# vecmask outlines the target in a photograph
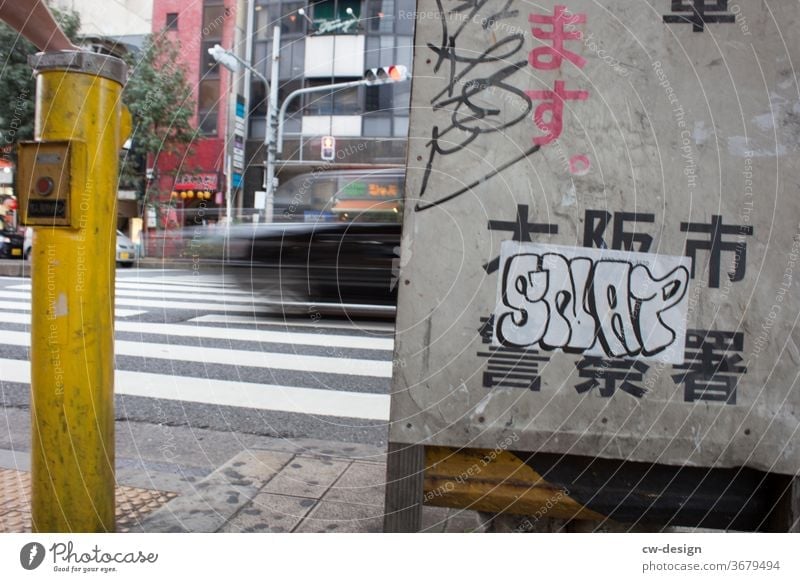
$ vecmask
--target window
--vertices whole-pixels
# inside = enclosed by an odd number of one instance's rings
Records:
[[[225,19],[230,16],[230,12],[223,6],[205,6],[203,10],[203,25],[202,32],[203,38],[211,39],[209,38],[221,39]]]
[[[201,112],[198,114],[199,124],[199,132],[206,135],[217,135],[217,110],[211,110],[213,111]]]
[[[208,50],[218,43],[213,40],[211,41],[205,41],[201,43],[201,60],[202,68],[200,72],[201,78],[211,78],[209,77],[218,78],[219,76],[219,63],[209,54]]]
[[[301,8],[305,8],[305,2],[291,2],[282,4],[281,18],[280,22],[282,35],[291,34],[305,34],[306,19],[297,12]]]
[[[257,40],[271,40],[274,27],[280,25],[282,35],[305,35],[307,23],[306,17],[299,14],[298,9],[304,8],[308,16],[308,10],[305,2],[292,1],[283,3],[275,2],[265,6],[259,5],[255,6],[255,28],[254,33]]]
[[[306,95],[305,115],[354,115],[360,113],[358,87],[352,87],[328,92],[314,92]],[[324,78],[326,79],[315,79],[307,81],[307,87],[323,86],[334,83],[344,83],[355,79],[335,78],[337,79]]]
[[[393,102],[394,84],[387,85],[367,86],[365,92],[365,112],[380,112],[384,114],[391,114],[391,110],[393,106]]]
[[[178,30],[178,13],[166,13],[166,29],[171,30]]]
[[[395,1],[393,0],[368,0],[367,9],[367,14],[364,25],[367,32],[384,33],[391,33],[393,30]]]
[[[312,4],[311,8],[315,31],[319,34],[351,34],[358,33],[361,25],[359,21],[361,8],[361,0],[321,0]]]
[[[278,94],[278,103],[283,104],[287,96],[296,90],[301,89],[302,87],[302,80],[293,80],[291,81],[282,81],[279,87]],[[287,117],[291,117],[291,114],[296,113],[301,110],[303,100],[302,95],[293,99],[287,106]]]
[[[202,111],[206,111],[217,108],[220,98],[220,82],[215,79],[210,80],[202,80],[199,85],[198,96],[198,110]]]
[[[253,78],[251,82],[250,109],[250,116],[266,116],[268,105],[268,98],[266,94],[266,88],[263,82],[257,79]]]

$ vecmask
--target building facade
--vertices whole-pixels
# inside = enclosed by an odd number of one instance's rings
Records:
[[[174,229],[217,222],[225,216],[225,200],[230,188],[226,183],[228,173],[229,113],[228,107],[232,76],[212,59],[207,50],[217,44],[228,47],[233,46],[241,33],[237,24],[237,16],[242,17],[244,3],[236,0],[201,0],[189,3],[179,0],[154,0],[152,19],[152,33],[165,35],[179,45],[181,66],[192,89],[192,101],[196,104],[191,124],[198,129],[197,137],[183,155],[156,154],[148,163],[148,195],[144,210],[147,230]]]
[[[280,26],[279,104],[294,90],[361,79],[366,69],[393,64],[411,66],[413,54],[414,0],[327,0],[316,2],[272,0],[205,0],[189,3],[178,0],[154,0],[152,32],[164,32],[180,43],[183,65],[194,87],[198,136],[190,155],[180,159],[163,156],[154,164],[150,191],[158,191],[157,199],[150,200],[150,225],[160,227],[197,225],[198,209],[202,203],[204,222],[223,218],[228,195],[233,217],[248,220],[254,214],[258,191],[263,190],[268,89],[260,76],[270,79],[273,29]],[[324,167],[328,169],[401,166],[405,161],[410,82],[314,93],[290,101],[284,131],[284,153],[278,167],[278,182],[285,182],[293,176]],[[244,68],[234,74],[217,64],[207,51],[216,44],[235,54],[261,74],[252,74]],[[322,162],[320,145],[325,135],[336,139],[336,156],[333,162]]]
[[[279,103],[283,104],[289,94],[298,89],[346,82],[361,79],[366,69],[395,64],[406,66],[410,72],[413,56],[414,0],[323,0],[315,2],[279,0],[254,0],[253,5],[253,33],[249,38],[253,66],[266,77],[270,77],[273,29],[280,26]],[[405,163],[410,95],[410,82],[310,93],[288,102],[284,133],[283,155],[278,165],[279,182],[285,183],[299,173],[328,169],[401,166]],[[242,199],[244,213],[254,205],[253,193],[262,189],[267,105],[266,86],[253,77],[250,93],[249,129],[246,152],[247,166]],[[322,139],[326,136],[333,136],[337,146],[333,162],[323,162],[321,152]]]

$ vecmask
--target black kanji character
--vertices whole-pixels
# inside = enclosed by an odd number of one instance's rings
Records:
[[[583,246],[604,249],[609,248],[603,237],[609,222],[613,221],[613,235],[611,248],[617,250],[624,250],[640,252],[648,252],[654,239],[647,233],[635,231],[639,223],[653,223],[656,215],[648,213],[617,212],[613,213],[603,210],[586,210],[585,214]],[[634,222],[634,232],[628,232],[624,226],[626,222]]]
[[[727,13],[728,9],[728,0],[671,0],[671,12],[679,12],[691,13],[687,15],[673,14],[663,16],[663,22],[668,24],[681,23],[689,23],[693,25],[693,32],[703,32],[705,24],[714,23],[735,23],[735,14]]]
[[[721,257],[722,252],[735,252],[733,272],[727,274],[731,282],[741,281],[745,275],[747,246],[744,237],[753,235],[753,227],[749,225],[723,225],[721,216],[713,214],[711,224],[681,222],[680,228],[681,232],[711,233],[710,240],[687,240],[686,245],[685,255],[692,258],[692,279],[696,276],[697,250],[709,250],[709,288],[716,288],[720,287]],[[729,234],[737,234],[739,240],[732,242],[723,242],[722,237]]]
[[[558,225],[547,223],[530,223],[528,217],[528,205],[517,205],[517,215],[515,221],[490,220],[488,224],[488,229],[496,231],[508,231],[513,233],[511,240],[522,242],[532,242],[531,233],[552,234],[558,234]],[[499,267],[499,257],[496,257],[482,267],[489,274],[496,272]]]
[[[488,358],[482,379],[482,385],[486,388],[505,387],[527,389],[534,391],[539,391],[541,387],[541,378],[539,374],[539,364],[548,361],[547,357],[540,356],[537,351],[531,350],[490,346],[488,352],[477,352],[478,357]],[[482,325],[478,330],[484,344],[490,344],[492,340],[492,333],[494,316],[487,318],[481,318]]]
[[[747,368],[739,364],[744,360],[737,352],[743,352],[743,332],[710,331],[706,330],[687,330],[686,339],[685,364],[673,366],[675,370],[682,370],[682,372],[671,376],[676,384],[685,384],[684,399],[687,403],[699,400],[720,402],[736,404],[736,389],[740,375],[747,372]]]
[[[599,387],[599,396],[604,397],[612,397],[617,388],[617,383],[620,382],[619,389],[639,399],[646,394],[646,389],[634,384],[643,380],[644,375],[650,367],[643,362],[636,360],[607,360],[597,357],[586,357],[575,364],[580,376],[589,380],[575,386],[578,393],[584,393]]]

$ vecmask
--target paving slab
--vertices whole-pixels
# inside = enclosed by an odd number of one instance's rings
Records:
[[[208,477],[198,484],[192,494],[179,497],[148,517],[142,524],[142,531],[155,532],[215,532],[221,529],[241,508],[252,500],[263,486],[291,460],[292,454],[267,451],[246,451],[239,454],[216,470]]]
[[[280,473],[265,486],[264,491],[271,493],[321,499],[333,484],[350,466],[350,461],[344,460],[337,460],[296,455],[283,469]]]
[[[320,501],[302,522],[295,531],[301,533],[330,533],[334,532],[373,533],[382,532],[383,524],[383,508],[369,505]]]
[[[316,504],[316,500],[302,497],[275,494],[262,492],[255,496],[253,500],[245,506],[226,524],[218,531],[223,532],[260,533],[283,533],[293,531],[300,522]]]
[[[368,463],[354,462],[326,494],[323,499],[325,501],[364,505],[383,508],[385,501],[386,468],[382,465]]]

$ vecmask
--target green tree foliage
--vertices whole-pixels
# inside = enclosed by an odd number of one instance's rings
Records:
[[[4,23],[0,23],[0,146],[7,147],[17,142],[33,138],[35,104],[35,80],[32,70],[27,62],[28,56],[38,52],[35,46]],[[52,12],[66,34],[73,42],[77,42],[80,18],[76,11],[62,11],[52,8]]]
[[[178,44],[172,41],[164,34],[148,35],[141,51],[128,59],[129,77],[122,98],[133,116],[132,145],[124,166],[124,180],[141,183],[142,175],[136,168],[136,163],[152,155],[154,164],[160,155],[183,153],[196,136],[196,131],[191,125],[194,108],[192,90],[183,70]]]

